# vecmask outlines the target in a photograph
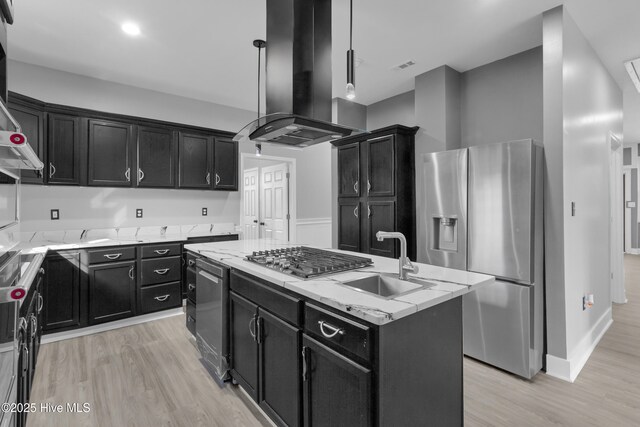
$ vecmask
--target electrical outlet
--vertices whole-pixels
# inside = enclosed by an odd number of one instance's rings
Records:
[[[143,209],[139,208],[137,209],[136,210],[136,218],[143,218]]]
[[[51,209],[50,214],[51,220],[59,220],[60,216],[59,215],[59,209]]]
[[[202,208],[202,216],[207,216],[208,214],[208,210],[205,206],[205,208]]]

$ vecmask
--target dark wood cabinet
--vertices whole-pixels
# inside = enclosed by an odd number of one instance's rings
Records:
[[[136,261],[125,261],[89,266],[89,292],[90,296],[89,319],[90,324],[97,324],[133,316],[135,312],[136,303],[135,298],[136,290],[135,269]]]
[[[80,162],[81,154],[80,145],[81,141],[80,136],[80,120],[78,117],[60,114],[48,114],[48,134],[46,146],[47,156],[47,162],[44,170],[47,175],[46,182],[49,184],[66,184],[81,185],[81,167]]]
[[[231,364],[231,374],[234,380],[239,383],[254,400],[258,401],[258,344],[256,340],[256,326],[258,306],[234,292],[230,292],[230,342]]]
[[[177,144],[175,132],[170,129],[164,128],[138,126],[136,150],[137,166],[136,170],[137,176],[136,181],[138,187],[173,188],[175,186],[177,158]]]
[[[338,249],[354,251],[395,258],[399,256],[399,244],[393,240],[377,241],[375,234],[379,231],[396,231],[404,234],[408,244],[408,256],[415,260],[416,249],[415,222],[415,134],[418,129],[397,125],[373,131],[367,134],[348,137],[331,142],[338,147],[338,210]]]
[[[363,212],[360,212],[360,203],[358,198],[350,198],[348,199],[339,199],[338,206],[338,219],[339,249],[344,250],[358,252],[360,251],[360,216]]]
[[[301,374],[300,352],[301,344],[301,331],[266,311],[259,308],[257,339],[259,343],[259,369],[260,373],[259,388],[259,406],[278,424],[292,427],[301,425],[301,404],[300,400]]]
[[[238,188],[238,143],[230,139],[216,138],[214,144],[214,169],[214,175],[213,188],[216,190],[223,190],[236,191]]]
[[[43,331],[49,332],[86,326],[87,295],[83,285],[83,277],[81,269],[79,251],[52,253],[47,256],[44,263],[44,268],[46,272],[43,289]]]
[[[41,161],[45,162],[45,149],[44,145],[45,137],[45,126],[44,113],[43,109],[38,109],[16,104],[10,103],[8,107],[9,111],[20,124],[22,128],[22,132],[27,138],[29,144],[33,150],[38,156]],[[42,170],[21,170],[21,183],[29,183],[44,184],[44,175]]]
[[[205,135],[180,132],[179,141],[179,180],[178,184],[179,188],[207,189],[212,188],[211,159],[211,151],[213,143],[212,137]]]
[[[88,184],[93,186],[130,187],[132,182],[131,159],[131,152],[133,129],[132,124],[90,119],[88,123],[88,157],[89,161],[88,168]]]
[[[370,369],[364,367],[304,334],[303,339],[303,393],[304,425],[309,427],[330,426],[372,426],[372,374]]]
[[[338,152],[339,197],[358,197],[360,194],[360,172],[360,143],[357,142],[341,147]]]
[[[395,231],[396,227],[395,214],[396,206],[394,201],[384,201],[369,199],[366,205],[366,213],[364,213],[366,220],[366,224],[365,228],[368,240],[366,245],[369,249],[368,253],[379,256],[390,257],[396,257],[400,255],[395,251],[396,243],[396,239],[386,239],[381,242],[377,240],[376,235],[377,231]]]

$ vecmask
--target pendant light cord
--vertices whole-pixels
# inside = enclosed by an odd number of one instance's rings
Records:
[[[261,47],[258,47],[258,71],[257,75],[258,81],[257,79],[258,87],[258,98],[257,96],[258,102],[257,110],[258,114],[258,120],[260,117],[261,95],[260,93],[261,91]]]
[[[353,26],[353,0],[350,0],[350,50],[352,50],[352,44]]]

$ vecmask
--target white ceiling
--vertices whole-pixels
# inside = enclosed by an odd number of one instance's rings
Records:
[[[265,37],[265,0],[108,0],[31,0],[15,2],[15,24],[9,27],[9,57],[16,60],[149,89],[254,110],[256,101],[256,51],[251,40]],[[542,44],[541,13],[563,2],[622,89],[631,86],[622,61],[640,56],[640,26],[636,23],[640,12],[640,1],[636,0],[412,0],[354,0],[354,49],[363,62],[356,70],[357,101],[366,105],[412,89],[414,76],[444,64],[464,71]],[[348,42],[348,0],[333,0],[333,96],[344,96]],[[122,32],[119,27],[126,19],[140,23],[142,35],[133,39]],[[392,66],[413,59],[417,65],[402,71],[394,71]]]

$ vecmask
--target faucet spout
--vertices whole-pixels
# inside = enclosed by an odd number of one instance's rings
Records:
[[[383,241],[388,238],[395,238],[400,240],[400,247],[399,268],[399,278],[402,280],[407,280],[408,274],[410,272],[414,274],[418,272],[418,267],[414,266],[411,262],[407,256],[407,242],[405,237],[402,233],[398,232],[393,232],[379,231],[375,234],[378,241]]]

